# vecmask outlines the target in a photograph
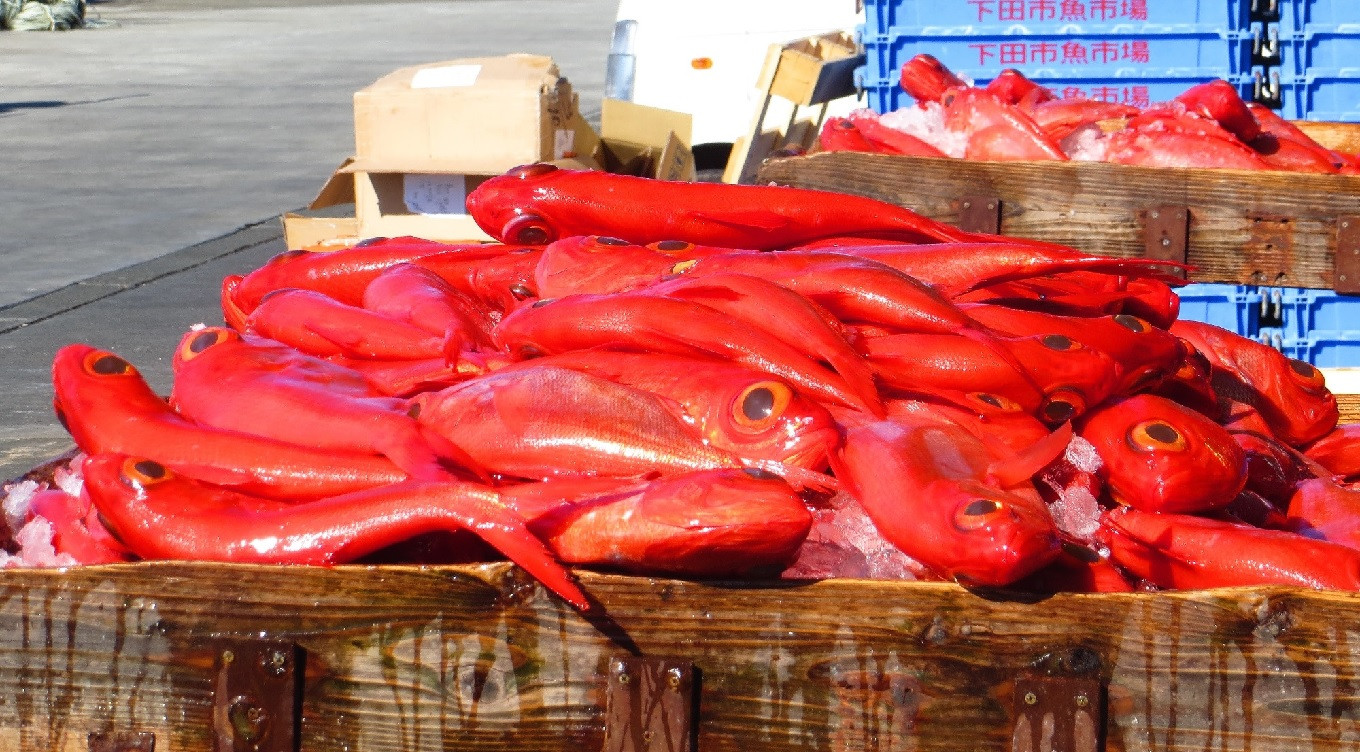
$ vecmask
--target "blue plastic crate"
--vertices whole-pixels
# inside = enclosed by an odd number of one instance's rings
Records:
[[[1321,69],[1336,70],[1349,68],[1353,69],[1360,64],[1360,23],[1347,26],[1336,25],[1326,26],[1311,25],[1301,32],[1277,33],[1279,54],[1278,68],[1281,76],[1296,78]],[[1271,40],[1267,38],[1265,42],[1269,44]]]
[[[1170,100],[1192,86],[1221,76],[1217,71],[1209,70],[1156,76],[1149,74],[1143,77],[1091,77],[1050,76],[1041,71],[1023,71],[1034,80],[1063,96],[1124,103],[1139,106]],[[865,76],[866,68],[859,68],[855,75],[856,86],[866,93],[868,106],[881,114],[912,105],[916,101],[900,87],[900,71],[885,79],[876,79]],[[1248,76],[1229,77],[1244,98],[1251,98],[1253,91],[1253,80]],[[985,86],[999,71],[977,72],[966,72],[975,83]]]
[[[1360,296],[1341,295],[1329,290],[1321,290],[1297,288],[1270,288],[1268,292],[1262,289],[1263,297],[1277,299],[1282,330],[1286,339],[1295,340],[1308,338],[1318,331],[1347,332],[1360,336]]]
[[[1288,31],[1301,31],[1310,24],[1334,25],[1351,24],[1360,26],[1360,5],[1354,0],[1271,0],[1278,7],[1274,18],[1267,16],[1265,20],[1276,20],[1282,29]]]
[[[1159,34],[1120,33],[1081,35],[1062,32],[1026,33],[1025,29],[976,26],[959,33],[936,33],[926,27],[895,29],[893,34],[878,36],[865,34],[862,40],[866,55],[867,79],[885,79],[900,72],[903,64],[918,54],[930,54],[955,73],[976,78],[989,77],[1008,67],[1026,73],[1054,77],[1153,78],[1178,75],[1188,71],[1226,77],[1251,73],[1252,38],[1248,32],[1194,32]]]
[[[1256,338],[1260,333],[1260,315],[1262,304],[1262,295],[1252,286],[1221,284],[1193,283],[1177,289],[1180,300],[1179,318],[1216,325],[1245,337]]]
[[[1295,77],[1282,75],[1272,69],[1264,85],[1264,91],[1272,93],[1278,100],[1276,109],[1285,119],[1343,122],[1360,122],[1360,67],[1345,68],[1312,68],[1304,75]]]
[[[1247,29],[1250,0],[865,0],[866,32],[871,35],[888,35],[896,27],[963,27],[983,25],[1021,26],[1036,31],[1065,27],[1078,34],[1102,33],[1116,29],[1169,30],[1190,26],[1209,27],[1225,31],[1241,31]]]
[[[1319,368],[1351,367],[1360,366],[1360,331],[1318,331],[1303,339],[1285,339],[1279,349],[1289,357],[1307,362]]]

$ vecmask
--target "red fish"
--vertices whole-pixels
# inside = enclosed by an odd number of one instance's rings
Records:
[[[45,519],[53,525],[52,546],[57,553],[69,555],[82,565],[96,565],[128,561],[132,554],[110,535],[99,518],[98,510],[94,508],[85,494],[78,498],[56,488],[37,491],[29,501],[29,511],[31,515]]]
[[[533,247],[511,249],[494,257],[482,259],[458,253],[438,254],[417,259],[414,263],[434,272],[456,290],[479,301],[488,308],[491,316],[495,318],[512,309],[521,301],[537,296],[534,274],[544,249]]]
[[[1028,112],[1041,130],[1055,141],[1061,142],[1076,131],[1084,126],[1105,121],[1122,121],[1135,115],[1139,112],[1138,108],[1128,105],[1097,100],[1063,98],[1037,103]]]
[[[830,452],[839,442],[839,434],[830,414],[820,405],[805,398],[784,381],[735,363],[652,353],[635,353],[600,350],[578,350],[518,363],[496,371],[502,375],[525,370],[533,372],[546,367],[565,368],[656,394],[665,406],[673,404],[681,409],[674,413],[714,448],[744,457],[776,461],[786,465],[823,470]]]
[[[1322,165],[1330,166],[1332,171],[1338,170],[1347,163],[1346,158],[1318,143],[1295,125],[1267,107],[1251,101],[1247,106],[1261,128],[1261,134],[1248,143],[1259,151],[1265,152],[1272,144],[1275,152],[1284,151],[1289,165],[1324,172]],[[1281,166],[1270,154],[1266,154],[1266,159],[1277,165]]]
[[[1008,68],[1002,70],[995,78],[986,85],[985,89],[1002,102],[1012,105],[1048,101],[1057,97],[1054,93],[1025,76],[1016,69]]]
[[[236,292],[244,278],[242,275],[227,275],[223,280],[220,292],[220,303],[223,313],[223,318],[226,325],[239,332],[245,332],[248,314],[237,306],[235,300]]]
[[[1352,549],[1360,550],[1360,491],[1340,485],[1330,477],[1319,477],[1301,480],[1296,486],[1287,506],[1288,526],[1312,537],[1320,536],[1325,540],[1347,546]]]
[[[1308,445],[1304,452],[1307,457],[1324,467],[1329,471],[1348,480],[1360,476],[1360,423],[1352,423],[1338,426],[1330,432]]]
[[[605,479],[572,480],[560,479],[506,488],[502,492],[508,505],[528,519],[530,529],[548,544],[558,559],[568,564],[595,566],[642,574],[665,574],[692,577],[743,577],[777,572],[790,561],[807,534],[812,517],[798,494],[783,480],[755,469],[702,471],[648,481]]]
[[[1115,500],[1148,512],[1192,513],[1218,509],[1229,505],[1245,485],[1247,477],[1246,456],[1225,429],[1199,413],[1158,396],[1142,394],[1098,407],[1079,420],[1078,434],[1095,446],[1103,461],[1100,473]]]
[[[1260,133],[1261,127],[1252,111],[1241,97],[1235,86],[1222,79],[1214,80],[1193,86],[1176,96],[1174,101],[1182,104],[1190,111],[1212,119],[1244,143],[1249,143]]]
[[[352,358],[388,360],[408,360],[432,358],[449,355],[445,338],[412,324],[334,300],[321,293],[302,289],[286,289],[270,294],[249,314],[246,330],[289,345],[303,352],[318,356],[341,355]]]
[[[1050,563],[1058,554],[1058,536],[1045,505],[1026,478],[1053,457],[1027,461],[1022,468],[997,462],[979,439],[950,421],[921,412],[887,421],[869,421],[847,427],[844,447],[832,464],[837,476],[864,507],[882,534],[908,555],[942,576],[976,585],[1007,585]]]
[[[881,415],[881,403],[871,369],[847,340],[848,335],[841,323],[821,306],[794,291],[760,277],[751,275],[715,273],[695,278],[685,275],[647,287],[648,293],[696,302],[745,322],[787,344],[800,348],[815,359],[829,364],[871,412]]]
[[[639,292],[615,295],[574,295],[524,306],[504,318],[493,333],[497,344],[518,358],[598,347],[693,356],[720,356],[786,379],[811,397],[864,410],[872,410],[840,376],[809,358],[802,350],[785,343],[735,318],[698,303]]]
[[[465,294],[456,290],[435,273],[426,268],[412,264],[399,264],[384,271],[372,280],[363,292],[362,307],[387,318],[412,324],[443,339],[448,352],[492,349],[490,331],[494,325],[493,319],[481,305]]]
[[[1025,160],[1047,160],[1066,161],[1068,157],[1054,140],[1044,133],[1032,119],[1016,106],[1005,103],[986,90],[977,88],[964,88],[947,91],[940,100],[944,108],[945,126],[950,131],[966,134],[968,139],[964,156],[969,159],[1000,161]]]
[[[1190,342],[1212,364],[1214,385],[1220,394],[1252,406],[1268,424],[1273,435],[1292,446],[1301,446],[1321,438],[1337,425],[1339,414],[1335,396],[1327,389],[1324,376],[1310,363],[1288,358],[1278,350],[1214,325],[1184,320],[1172,325],[1171,331]]]
[[[879,152],[879,148],[868,140],[854,121],[847,117],[831,117],[826,120],[819,134],[818,147],[823,152],[849,151],[864,152]]]
[[[1124,314],[1089,318],[1075,317],[982,304],[962,307],[968,315],[994,331],[1019,337],[1027,336],[1062,337],[1108,355],[1114,365],[1113,380],[1108,383],[1108,394],[1126,394],[1158,382],[1179,368],[1189,349],[1176,336],[1137,317]],[[1092,405],[1104,399],[1104,395],[1088,394]]]
[[[903,89],[920,103],[931,102],[939,102],[945,93],[952,89],[966,87],[967,83],[961,79],[946,67],[936,58],[928,54],[923,53],[915,56],[902,65],[900,72],[900,83]]]
[[[1111,552],[1112,560],[1135,576],[1161,587],[1179,589],[1278,585],[1350,591],[1360,590],[1360,552],[1335,543],[1310,539],[1291,532],[1268,530],[1196,516],[1145,512],[1129,507],[1122,507],[1105,514],[1102,531]]]
[[[486,476],[463,450],[426,431],[408,415],[406,401],[378,393],[358,373],[266,339],[241,335],[226,328],[206,328],[185,334],[174,356],[175,381],[170,403],[183,415],[203,426],[267,437],[296,445],[385,455],[414,478],[429,480],[455,479],[441,459]]]
[[[254,310],[266,294],[278,290],[292,288],[314,290],[349,305],[360,306],[363,291],[374,277],[393,265],[410,262],[425,256],[452,252],[471,259],[487,259],[503,254],[508,250],[500,245],[467,244],[455,245],[416,238],[397,238],[363,243],[347,248],[325,251],[291,250],[278,255],[244,277],[232,296],[236,305],[247,314]]]
[[[59,419],[85,453],[121,453],[147,457],[191,477],[271,497],[287,499],[312,499],[405,480],[407,475],[386,458],[367,454],[307,448],[236,432],[201,427],[177,414],[153,392],[132,364],[110,352],[75,343],[58,350],[53,362],[54,406]]]
[[[839,253],[869,259],[888,265],[933,287],[946,297],[952,299],[978,288],[1012,280],[1027,279],[1080,270],[1181,282],[1165,271],[1180,265],[1149,259],[1113,258],[1090,254],[1055,244],[998,242],[957,243],[842,246],[835,249]]]
[[[668,240],[679,240],[737,248],[767,249],[784,247],[829,236],[848,235],[922,241],[971,239],[979,237],[894,205],[862,197],[790,187],[673,182],[590,171],[560,169],[546,163],[520,167],[484,182],[467,197],[467,210],[488,234],[516,243],[543,244],[574,235],[606,235],[639,244]]]
[[[92,455],[83,466],[91,498],[117,538],[141,558],[276,564],[331,565],[344,563],[427,532],[470,530],[541,581],[545,586],[584,611],[590,606],[584,593],[542,543],[528,531],[522,518],[508,509],[493,488],[471,483],[404,482],[322,499],[305,504],[291,504],[244,494],[187,479],[149,459],[114,455]]]
[[[500,474],[531,479],[590,476],[637,477],[655,473],[672,475],[688,471],[749,466],[772,470],[800,484],[804,479],[822,486],[835,485],[828,476],[772,462],[741,457],[711,445],[663,404],[663,397],[580,372],[547,366],[494,373],[438,392],[416,395],[411,401],[419,421],[468,451],[478,462]]]
[[[946,154],[936,147],[917,137],[884,124],[880,120],[878,114],[868,109],[860,109],[851,112],[847,119],[860,133],[869,146],[869,150],[884,153],[921,157],[946,158]]]

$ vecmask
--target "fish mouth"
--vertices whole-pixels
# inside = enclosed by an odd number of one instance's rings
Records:
[[[805,434],[805,441],[794,451],[782,457],[780,461],[786,465],[813,470],[823,470],[828,466],[831,450],[839,440],[840,436],[839,431],[831,426]]]

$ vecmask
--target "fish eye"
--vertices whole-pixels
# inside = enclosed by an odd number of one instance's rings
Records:
[[[389,238],[381,236],[376,236],[363,239],[354,244],[354,247],[358,248],[367,247],[379,244],[389,240]],[[294,253],[304,253],[304,251],[297,251]]]
[[[1042,336],[1040,341],[1043,346],[1052,350],[1062,352],[1078,349],[1081,346],[1065,335],[1059,334],[1048,334]]]
[[[525,300],[534,297],[535,293],[522,283],[515,283],[508,288],[515,300]]]
[[[761,381],[746,387],[735,401],[732,412],[734,420],[740,426],[757,430],[764,430],[782,416],[792,398],[792,392],[786,385],[775,381]]]
[[[1137,317],[1126,314],[1113,315],[1113,320],[1119,325],[1135,333],[1143,333],[1149,331],[1151,327],[1147,322]]]
[[[975,499],[959,505],[954,517],[954,526],[961,531],[968,532],[980,529],[1010,514],[1008,507],[999,500],[991,499]]]
[[[1315,386],[1320,387],[1325,386],[1325,378],[1321,372],[1311,364],[1301,360],[1291,358],[1287,359],[1290,370],[1295,374],[1300,377],[1310,386]]]
[[[132,374],[136,372],[134,367],[127,361],[120,357],[111,353],[99,351],[94,351],[87,355],[83,364],[86,372],[92,375],[108,376]]]
[[[1059,424],[1075,417],[1085,411],[1086,405],[1085,400],[1075,393],[1069,390],[1062,390],[1048,396],[1040,411],[1042,420],[1054,424]]]
[[[535,309],[543,307],[548,305],[556,301],[556,298],[543,298],[533,302],[530,307]]]
[[[518,166],[508,171],[506,175],[512,177],[523,179],[533,178],[551,173],[558,169],[555,165],[544,163],[531,164]]]
[[[122,464],[120,475],[120,481],[126,486],[135,490],[148,487],[166,481],[172,477],[170,471],[162,465],[150,459],[129,457]]]
[[[1063,552],[1075,559],[1084,563],[1093,564],[1102,561],[1100,554],[1088,546],[1069,541],[1063,541],[1060,545]]]
[[[657,242],[648,246],[653,250],[665,253],[676,253],[686,251],[694,248],[694,244],[686,241],[678,240],[667,240]]]
[[[631,244],[628,241],[614,237],[594,237],[592,245],[619,246],[627,246]]]
[[[1144,452],[1165,451],[1184,451],[1188,449],[1188,442],[1180,432],[1164,420],[1154,419],[1140,422],[1129,429],[1127,436],[1128,443],[1133,449]]]
[[[180,352],[180,356],[183,361],[191,360],[204,351],[214,346],[227,341],[238,335],[233,330],[217,327],[211,327],[198,332],[185,343]]]
[[[508,244],[539,245],[545,245],[557,239],[557,234],[549,224],[540,216],[533,214],[521,214],[509,220],[502,230],[502,240]]]

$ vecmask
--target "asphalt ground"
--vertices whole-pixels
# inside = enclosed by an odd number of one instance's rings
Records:
[[[0,341],[0,479],[17,477],[72,447],[51,409],[50,366],[54,352],[73,341],[108,348],[127,358],[163,393],[169,390],[171,354],[181,335],[193,324],[221,322],[217,295],[223,276],[250,270],[284,249],[278,216],[306,205],[337,165],[353,152],[352,93],[398,67],[459,58],[525,52],[552,56],[578,93],[586,119],[597,122],[615,3],[602,0],[471,0],[431,2],[117,0],[89,5],[90,28],[65,32],[0,32]]]

